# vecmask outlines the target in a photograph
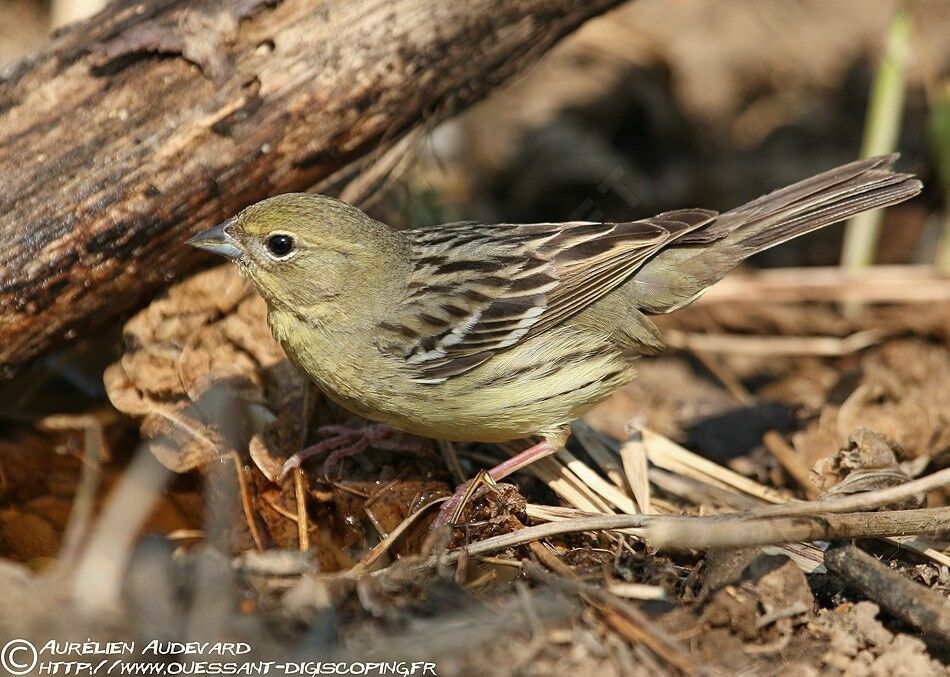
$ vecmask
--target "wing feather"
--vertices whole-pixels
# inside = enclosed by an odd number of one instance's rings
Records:
[[[715,211],[691,209],[664,213],[650,219],[626,223],[506,224],[492,226],[463,223],[407,232],[413,247],[413,266],[404,303],[393,316],[400,318],[380,324],[380,333],[389,335],[388,350],[400,353],[417,383],[438,383],[474,368],[499,351],[511,347],[528,336],[558,324],[623,283],[643,262],[666,244],[716,219]]]

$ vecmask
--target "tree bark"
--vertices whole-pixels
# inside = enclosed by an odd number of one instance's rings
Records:
[[[438,120],[473,102],[536,59],[566,33],[623,0],[331,0],[156,0],[114,3],[100,15],[59,35],[44,51],[8,68],[0,77],[0,361],[8,372],[44,351],[132,307],[195,263],[196,255],[182,240],[269,195],[306,189],[371,149],[387,146],[416,125]]]

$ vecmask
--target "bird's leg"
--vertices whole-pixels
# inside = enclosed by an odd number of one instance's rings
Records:
[[[563,448],[570,433],[569,428],[547,436],[543,440],[520,452],[514,456],[500,463],[487,471],[485,479],[491,481],[499,481],[513,473]],[[456,491],[442,506],[432,525],[432,529],[457,522],[466,501],[470,494],[469,490],[474,480],[469,480],[458,487]]]
[[[388,451],[405,452],[420,455],[432,454],[432,451],[429,444],[421,439],[413,438],[405,439],[392,436],[398,431],[380,424],[375,424],[368,427],[380,430],[380,434],[370,434],[368,439],[372,447],[383,451]]]
[[[301,466],[303,462],[310,458],[324,453],[331,452],[327,462],[337,454],[337,460],[341,460],[336,452],[343,452],[344,457],[353,453],[360,453],[369,447],[360,431],[344,429],[340,426],[326,426],[329,430],[322,428],[318,432],[329,432],[332,436],[297,452],[287,459],[281,469],[277,481],[281,482],[289,475],[291,471]]]
[[[398,432],[394,429],[381,424],[369,424],[357,432],[362,438],[356,443],[348,447],[337,448],[331,452],[324,463],[323,470],[325,474],[344,459],[361,454],[369,448],[385,451],[403,452],[423,455],[431,451],[423,441],[414,439],[400,439],[393,436]]]
[[[330,436],[316,444],[301,450],[287,459],[278,477],[278,483],[284,480],[294,468],[300,467],[302,463],[311,457],[325,453],[329,454],[323,466],[324,472],[338,464],[344,459],[361,454],[371,447],[388,451],[400,451],[412,453],[424,453],[428,449],[421,441],[397,439],[393,437],[395,430],[387,426],[373,423],[358,429],[354,429],[339,425],[330,425],[322,426],[316,431],[319,436]]]

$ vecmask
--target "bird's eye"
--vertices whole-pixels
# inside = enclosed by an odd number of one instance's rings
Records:
[[[267,248],[274,256],[281,257],[286,256],[292,252],[295,245],[294,240],[291,236],[284,234],[276,234],[269,237],[267,241]]]

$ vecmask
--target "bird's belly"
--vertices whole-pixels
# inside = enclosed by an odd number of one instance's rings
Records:
[[[429,398],[419,401],[414,405],[408,398],[397,406],[390,401],[373,403],[362,400],[354,401],[325,389],[326,394],[339,405],[366,418],[421,437],[464,442],[502,442],[555,431],[582,416],[613,392],[613,388],[595,394],[585,389],[583,397],[563,398],[547,404],[489,392],[471,396],[463,395],[453,399]]]
[[[558,355],[546,355],[545,344],[535,345],[530,340],[523,346],[499,353],[475,369],[437,384],[420,384],[406,379],[382,390],[378,382],[361,394],[344,395],[328,391],[329,396],[346,408],[365,417],[420,436],[457,441],[501,442],[555,431],[580,417],[633,378],[635,371],[630,360],[614,347],[601,341],[569,345],[567,351],[559,344]]]
[[[340,352],[332,363],[324,358],[325,351],[336,350],[347,341],[333,336],[318,342],[313,335],[298,331],[281,331],[280,317],[271,316],[272,327],[294,361],[331,399],[349,411],[406,432],[437,439],[479,442],[499,442],[553,432],[578,418],[633,378],[635,370],[623,351],[600,334],[569,326],[556,327],[500,352],[472,370],[433,384],[415,382],[410,371],[361,353],[351,340],[346,362],[342,362]]]

